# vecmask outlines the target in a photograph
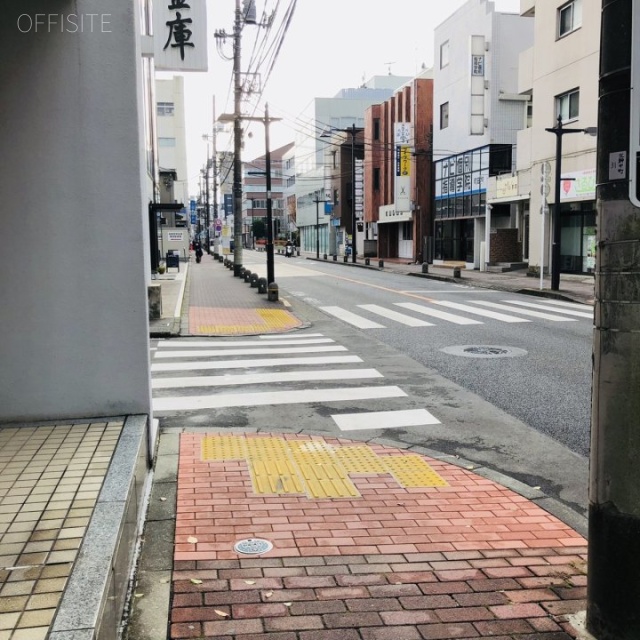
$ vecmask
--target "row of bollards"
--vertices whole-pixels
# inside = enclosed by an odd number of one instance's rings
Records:
[[[261,294],[269,293],[268,299],[271,301],[278,301],[278,291],[277,284],[273,283],[269,287],[267,283],[267,279],[263,277],[259,277],[257,273],[253,273],[245,267],[241,267],[239,271],[239,277],[246,283],[250,284],[250,288],[257,288],[257,292]],[[219,255],[218,260],[224,264],[224,266],[233,271],[234,269],[234,261]]]

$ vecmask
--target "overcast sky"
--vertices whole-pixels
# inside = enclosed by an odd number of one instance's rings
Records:
[[[434,60],[433,30],[464,4],[465,0],[299,0],[261,97],[255,94],[243,107],[246,112],[264,116],[264,102],[268,101],[271,116],[283,119],[270,125],[271,150],[293,141],[297,126],[296,119],[314,97],[331,97],[344,88],[358,87],[374,75],[415,76],[424,64],[431,68]],[[198,175],[205,162],[207,151],[202,135],[212,131],[213,96],[215,96],[217,114],[233,112],[232,63],[219,55],[213,33],[223,29],[230,35],[233,31],[235,0],[206,0],[209,38],[209,71],[205,73],[185,73],[185,89],[188,169],[192,195],[197,193]],[[273,26],[268,35],[268,42],[273,42],[291,0],[255,0],[258,20],[264,11],[271,12],[277,7]],[[242,37],[242,72],[247,70],[255,49],[265,35],[265,28],[245,25]],[[258,122],[246,127],[254,135],[245,141],[242,160],[249,160],[264,153],[264,126]],[[495,0],[496,11],[519,12],[520,0]],[[218,136],[218,151],[233,149],[232,136],[222,132]],[[230,57],[232,53],[232,37],[222,47],[222,53]],[[265,75],[264,66],[258,70]]]

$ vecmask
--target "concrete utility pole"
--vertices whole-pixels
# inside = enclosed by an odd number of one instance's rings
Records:
[[[233,177],[234,213],[234,276],[239,277],[243,260],[242,237],[242,163],[241,159],[242,137],[241,104],[242,93],[241,70],[241,36],[243,21],[243,17],[240,0],[235,1],[235,15],[233,45],[234,108],[234,154]]]
[[[640,158],[640,69],[639,27],[640,0],[602,0],[597,175],[598,241],[593,362],[592,433],[590,475],[588,588],[587,593],[587,628],[599,640],[637,640],[640,636],[640,211],[637,187],[638,165]]]

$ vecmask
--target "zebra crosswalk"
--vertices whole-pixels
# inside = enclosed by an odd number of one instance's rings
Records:
[[[338,306],[319,306],[320,310],[360,329],[384,329],[396,323],[410,327],[433,327],[439,324],[472,325],[481,325],[488,321],[494,321],[510,324],[525,324],[537,320],[552,322],[576,322],[581,318],[593,320],[593,309],[587,305],[555,300],[546,300],[542,302],[530,302],[512,299],[507,299],[496,302],[475,299],[459,302],[432,299],[422,302],[394,302],[391,307],[374,304],[366,304],[356,305],[354,310]],[[416,316],[426,316],[431,320],[427,321]]]
[[[344,431],[416,427],[440,424],[439,420],[425,408],[407,408],[401,401],[409,396],[399,386],[388,383],[377,369],[365,365],[359,356],[347,353],[347,348],[320,334],[282,334],[278,336],[258,336],[252,339],[212,340],[159,340],[152,351],[152,397],[153,411],[156,418],[193,415],[240,408],[273,407],[322,403],[331,407],[330,419],[334,428]],[[382,411],[369,411],[368,408],[381,408],[374,401],[399,399],[401,403]],[[320,349],[323,354],[330,351],[331,355],[317,355]],[[281,356],[295,353],[295,358]]]

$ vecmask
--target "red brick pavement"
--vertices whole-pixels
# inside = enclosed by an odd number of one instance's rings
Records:
[[[183,434],[181,438],[170,638],[215,638],[219,640],[419,640],[490,638],[494,640],[568,640],[576,636],[565,615],[585,608],[586,541],[575,531],[523,497],[465,469],[432,458],[423,458],[448,486],[403,488],[387,473],[350,476],[362,497],[315,499],[300,495],[259,495],[254,493],[246,461],[202,461],[202,434]],[[268,538],[275,549],[261,556],[243,556],[232,549],[239,538]],[[319,440],[335,447],[355,444],[349,440],[282,435],[285,440]],[[371,444],[376,456],[407,455],[405,451]]]

